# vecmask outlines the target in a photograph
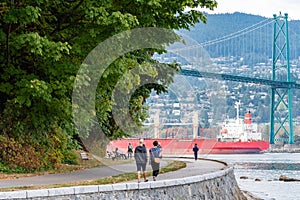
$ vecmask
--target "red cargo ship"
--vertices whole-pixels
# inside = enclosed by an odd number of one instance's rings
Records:
[[[236,119],[226,119],[223,123],[222,128],[219,134],[216,139],[208,138],[181,139],[167,138],[157,138],[145,139],[145,144],[147,148],[153,147],[152,146],[153,141],[157,140],[161,145],[163,149],[164,154],[178,154],[176,155],[193,154],[192,148],[196,142],[200,150],[199,151],[200,154],[240,154],[259,153],[269,148],[269,141],[263,141],[262,138],[261,133],[257,131],[258,129],[257,124],[252,123],[252,116],[250,112],[246,113],[244,119],[239,118],[239,108],[240,102],[237,102],[235,106],[237,110],[237,115]],[[128,138],[119,140],[111,141],[107,147],[107,151],[113,151],[117,146],[121,151],[126,152],[128,144],[131,143],[134,147],[139,145],[139,138]]]
[[[199,151],[200,154],[249,154],[258,153],[269,148],[269,142],[265,141],[252,141],[244,142],[240,141],[234,142],[221,142],[214,139],[194,139],[190,140],[168,139],[159,138],[155,139],[144,139],[146,147],[149,148],[153,146],[152,144],[156,139],[160,143],[163,149],[164,154],[178,154],[176,155],[193,154],[192,147],[196,142],[200,150]],[[130,142],[135,148],[139,143],[139,139],[131,139],[124,139],[111,141],[107,147],[107,151],[113,151],[117,146],[120,151],[125,152],[127,151],[127,147]]]

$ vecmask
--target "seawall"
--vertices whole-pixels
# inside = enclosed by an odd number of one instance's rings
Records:
[[[57,188],[34,190],[26,190],[10,192],[0,192],[0,199],[8,199],[12,200],[16,199],[20,200],[24,199],[37,200],[94,200],[106,199],[108,200],[121,199],[158,199],[171,200],[178,199],[182,200],[187,199],[200,199],[211,200],[215,199],[226,200],[234,200],[247,199],[240,190],[237,184],[232,167],[227,167],[223,170],[201,175],[175,179],[137,183],[129,182],[131,183],[123,183],[103,185],[80,186],[72,187]]]

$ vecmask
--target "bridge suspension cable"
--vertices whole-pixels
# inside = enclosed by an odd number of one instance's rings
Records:
[[[203,47],[219,43],[244,35],[254,31],[258,29],[266,26],[270,24],[274,23],[274,19],[265,19],[255,24],[240,30],[230,34],[226,35],[222,37],[207,41],[203,42],[199,44],[181,47],[179,48],[175,48],[170,51],[175,52],[186,50],[195,49],[196,49],[200,47]]]
[[[208,41],[199,44],[202,46],[206,46],[218,43],[235,38],[240,37],[238,36],[244,35],[251,32],[268,25],[274,22],[274,20],[267,19],[241,30],[230,34],[223,37]]]

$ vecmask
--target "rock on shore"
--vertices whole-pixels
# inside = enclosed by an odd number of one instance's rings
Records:
[[[279,181],[289,182],[296,181],[300,181],[300,179],[291,178],[283,175],[282,174],[279,178]]]

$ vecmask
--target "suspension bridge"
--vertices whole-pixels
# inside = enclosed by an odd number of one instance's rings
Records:
[[[177,46],[168,50],[173,60],[182,63],[181,75],[203,78],[215,79],[227,81],[234,81],[269,86],[271,89],[270,95],[271,99],[270,104],[270,144],[283,141],[290,144],[294,144],[294,136],[292,112],[292,89],[300,89],[300,84],[291,78],[290,54],[291,54],[289,41],[288,14],[281,15],[274,15],[273,18],[267,19],[244,29],[217,39],[189,46]],[[235,58],[234,62],[239,62],[239,66],[247,66],[250,62],[254,65],[258,63],[265,63],[264,70],[270,71],[270,77],[260,77],[262,74],[253,74],[253,77],[243,76],[243,71],[239,70],[239,75],[223,72],[218,65],[220,64],[211,62],[211,60],[216,60],[221,57]],[[250,42],[245,42],[259,32],[261,35],[262,29],[266,29],[263,32],[269,33],[267,37],[259,36],[257,41]],[[265,48],[264,53],[258,57],[252,56],[263,48]],[[270,37],[270,32],[273,33],[273,37]],[[283,136],[278,133],[284,132]],[[271,25],[273,30],[269,30]],[[170,58],[166,59],[170,62]]]

